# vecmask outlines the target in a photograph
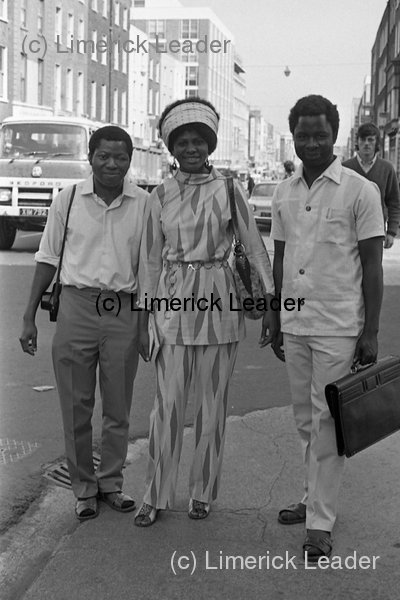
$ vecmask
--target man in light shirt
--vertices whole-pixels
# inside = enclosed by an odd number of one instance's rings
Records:
[[[98,497],[119,512],[129,512],[135,509],[135,500],[122,492],[122,469],[127,454],[129,420],[134,380],[138,364],[137,323],[139,313],[132,310],[137,290],[137,276],[143,216],[148,194],[133,184],[127,176],[133,151],[131,138],[122,128],[107,125],[94,132],[89,140],[89,161],[92,167],[92,176],[77,184],[70,211],[60,277],[62,288],[56,331],[53,342],[53,363],[62,412],[67,461],[73,491],[76,497],[75,515],[82,521],[98,516]],[[20,340],[24,352],[34,355],[37,349],[36,313],[42,295],[52,282],[59,260],[68,208],[73,190],[71,186],[62,190],[51,205],[45,230],[36,257],[37,264]],[[99,369],[99,379],[103,413],[100,464],[95,473],[92,455],[92,417],[95,400],[96,374],[97,365]]]
[[[380,135],[378,127],[373,123],[364,123],[359,128],[357,132],[356,156],[344,162],[343,166],[350,168],[377,184],[380,190],[382,207],[385,223],[385,237],[384,248],[391,248],[398,231],[400,220],[400,198],[399,185],[395,170],[391,162],[378,156],[380,145]]]
[[[337,453],[334,423],[329,411],[324,392],[326,384],[348,374],[353,363],[368,364],[377,359],[377,337],[382,294],[382,244],[384,226],[378,187],[353,171],[343,167],[333,151],[338,132],[339,118],[336,106],[322,96],[312,95],[299,100],[289,114],[289,124],[297,154],[302,163],[293,176],[278,185],[272,201],[272,236],[275,246],[273,269],[276,295],[281,293],[283,302],[286,298],[305,298],[300,311],[271,313],[272,348],[278,358],[286,361],[295,419],[301,443],[305,472],[303,500],[281,510],[277,519],[283,524],[305,523],[306,534],[302,550],[309,563],[330,555],[332,548],[331,534],[336,518],[340,482],[345,459]]]

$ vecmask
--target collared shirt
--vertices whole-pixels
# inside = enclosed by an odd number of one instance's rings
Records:
[[[304,178],[302,164],[292,178],[284,181],[277,187],[272,203],[272,239],[285,242],[283,269],[282,300],[293,297],[296,301],[296,311],[281,310],[282,332],[298,335],[358,336],[364,324],[364,306],[362,290],[362,269],[358,246],[358,241],[385,235],[379,190],[376,185],[353,171],[343,167],[337,158],[309,188]],[[297,311],[297,298],[304,298],[304,304]]]
[[[378,155],[376,153],[374,156],[372,160],[368,162],[365,162],[363,161],[358,153],[356,153],[356,156],[359,163],[361,167],[365,173],[368,173],[375,163]]]
[[[72,205],[68,223],[67,235],[61,270],[61,284],[79,287],[93,287],[131,293],[136,292],[140,242],[142,232],[144,211],[149,194],[138,187],[125,176],[122,194],[112,202],[109,206],[94,194],[93,177],[89,178],[77,184],[76,192]],[[36,261],[58,266],[67,211],[72,191],[71,185],[60,192],[51,205],[47,222],[38,251],[35,256]]]

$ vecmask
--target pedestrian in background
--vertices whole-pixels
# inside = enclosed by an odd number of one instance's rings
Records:
[[[122,492],[122,470],[127,454],[129,419],[134,381],[138,362],[137,338],[138,334],[138,313],[131,310],[132,295],[136,294],[139,251],[147,193],[132,183],[127,176],[133,149],[131,138],[122,128],[107,126],[94,131],[89,142],[89,161],[92,167],[92,176],[77,184],[70,212],[61,272],[62,291],[56,331],[53,342],[53,362],[62,413],[67,461],[73,491],[77,499],[75,508],[76,516],[80,521],[96,517],[98,513],[97,495],[116,511],[127,512],[135,509],[135,500]],[[35,317],[42,294],[50,285],[59,261],[67,212],[72,192],[71,185],[60,192],[52,204],[36,258],[37,264],[20,340],[24,352],[34,355],[37,349],[37,332]],[[95,401],[96,373],[98,365],[102,413],[101,460],[96,472],[93,465],[92,432],[91,420]],[[116,302],[116,293],[121,304],[120,312],[97,311],[105,300]]]
[[[273,269],[276,293],[281,293],[283,298],[305,298],[299,312],[271,313],[275,320],[271,325],[272,348],[278,358],[286,361],[296,425],[300,438],[305,469],[304,494],[300,503],[290,505],[279,512],[278,522],[288,525],[305,521],[306,533],[303,550],[309,562],[331,554],[332,546],[331,533],[336,519],[339,488],[345,459],[337,453],[334,422],[325,399],[324,389],[327,384],[349,373],[352,363],[364,365],[377,359],[377,336],[382,294],[382,242],[384,228],[378,190],[375,185],[353,171],[343,167],[333,151],[338,132],[339,118],[336,106],[322,96],[312,95],[300,99],[290,112],[289,123],[297,156],[303,161],[293,176],[278,185],[272,202],[272,236],[275,248]]]
[[[284,169],[284,176],[283,178],[285,179],[292,176],[295,170],[295,166],[293,162],[290,160],[288,160],[283,163]]]
[[[350,168],[378,185],[380,191],[382,208],[385,222],[385,235],[384,248],[391,248],[397,235],[400,222],[400,198],[399,185],[395,170],[391,162],[387,160],[380,158],[378,154],[380,147],[380,135],[378,127],[373,123],[364,123],[359,128],[356,135],[357,142],[356,145],[357,154],[352,158],[343,162],[343,166]]]
[[[228,263],[233,237],[230,207],[225,177],[209,164],[208,157],[216,148],[219,116],[212,104],[200,98],[190,98],[169,104],[161,115],[159,127],[161,137],[174,158],[175,173],[173,178],[167,179],[152,192],[146,215],[141,250],[139,278],[140,295],[139,306],[146,309],[146,299],[161,299],[162,305],[153,309],[160,347],[155,358],[157,389],[154,407],[150,416],[148,465],[144,501],[135,519],[135,524],[144,527],[154,524],[160,509],[172,508],[174,504],[184,425],[185,410],[190,391],[194,393],[194,418],[195,448],[190,472],[188,516],[193,519],[205,519],[209,514],[211,502],[217,498],[220,481],[225,435],[228,389],[236,358],[238,343],[244,334],[243,316],[237,301],[233,275]],[[240,238],[246,248],[247,254],[261,275],[266,293],[273,294],[273,280],[269,259],[241,185],[234,180]],[[163,301],[178,301],[181,308],[185,298],[194,300],[194,305],[170,311]],[[148,351],[149,339],[146,327],[140,334],[143,355]]]
[[[250,173],[248,173],[247,178],[247,185],[248,197],[250,197],[252,193],[255,183],[253,178]]]

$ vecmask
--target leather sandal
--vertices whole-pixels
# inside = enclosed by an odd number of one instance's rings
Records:
[[[78,498],[76,502],[75,509],[75,513],[78,519],[81,521],[92,519],[97,517],[99,513],[98,505],[96,497],[91,497],[87,498]]]
[[[190,498],[189,505],[188,514],[189,518],[197,520],[199,519],[203,519],[207,517],[210,511],[210,504]]]
[[[146,503],[143,503],[134,520],[135,525],[139,527],[148,527],[154,524],[157,518],[159,510]]]
[[[113,509],[120,512],[130,512],[134,510],[136,506],[134,500],[129,496],[121,491],[107,493],[103,492],[99,492],[99,498],[103,501],[109,506]]]
[[[306,505],[300,502],[291,504],[286,508],[279,511],[278,518],[279,523],[288,525],[302,523],[306,522]]]
[[[316,562],[322,557],[329,557],[332,550],[331,532],[320,530],[313,530],[307,529],[307,534],[303,546],[304,557],[309,563]]]

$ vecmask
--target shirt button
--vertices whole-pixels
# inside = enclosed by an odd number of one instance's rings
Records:
[[[306,211],[310,211],[311,209],[311,207],[310,206],[306,206]]]
[[[301,275],[305,273],[305,270],[304,269],[300,269],[299,271],[299,275],[300,273]]]

